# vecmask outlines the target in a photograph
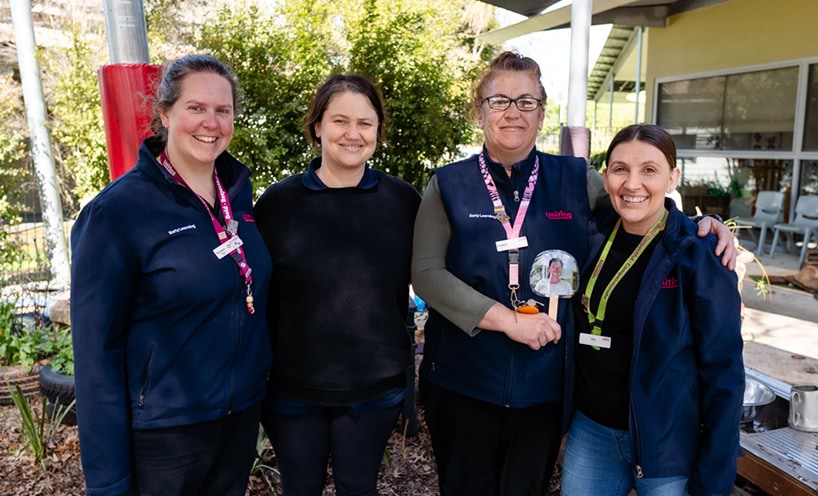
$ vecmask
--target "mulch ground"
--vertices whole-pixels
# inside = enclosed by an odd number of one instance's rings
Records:
[[[75,426],[61,426],[49,447],[49,462],[45,469],[33,463],[21,435],[20,420],[14,406],[0,406],[0,496],[45,496],[84,495],[84,485],[80,462],[77,430]],[[381,469],[378,486],[381,496],[432,496],[438,494],[437,479],[428,432],[422,422],[422,408],[419,412],[422,428],[417,436],[404,438],[403,433],[395,432],[390,439]],[[251,477],[247,496],[267,496],[280,493],[280,484],[275,467],[273,450],[265,449],[263,453],[265,467]],[[323,496],[330,496],[334,494],[330,472]],[[34,408],[38,412],[42,405],[39,399],[34,399]],[[554,486],[548,495],[559,495],[558,486]]]

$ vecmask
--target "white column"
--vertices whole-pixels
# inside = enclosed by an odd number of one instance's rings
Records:
[[[36,56],[36,45],[31,10],[31,2],[27,0],[10,0],[12,16],[21,82],[30,136],[31,155],[35,166],[48,253],[50,258],[53,289],[67,289],[70,281],[70,271],[67,245],[64,232],[62,210],[49,133],[46,125],[47,115],[40,72]]]
[[[585,127],[586,111],[589,49],[589,43],[592,9],[592,0],[574,0],[571,9],[571,39],[568,98],[568,126]]]

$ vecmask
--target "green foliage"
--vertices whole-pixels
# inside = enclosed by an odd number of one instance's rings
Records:
[[[256,185],[266,185],[303,169],[312,154],[303,135],[302,125],[312,93],[321,80],[334,68],[329,35],[319,28],[329,24],[328,6],[321,2],[287,2],[275,16],[264,13],[256,5],[240,3],[235,8],[223,7],[211,21],[203,24],[196,43],[198,49],[212,54],[231,65],[237,73],[245,94],[244,111],[237,119],[235,133],[230,149],[243,162],[254,170]]]
[[[51,133],[55,158],[64,183],[62,199],[64,211],[73,212],[78,210],[80,201],[96,194],[109,180],[106,145],[96,70],[104,62],[100,57],[105,51],[100,38],[89,36],[86,26],[74,22],[64,28],[70,37],[70,46],[53,50],[45,58],[45,69],[54,79],[51,83],[53,89],[48,95],[51,118]]]
[[[41,402],[39,416],[32,406],[31,400],[24,395],[18,384],[13,390],[7,382],[7,387],[12,391],[11,396],[21,421],[21,431],[34,462],[40,465],[45,470],[49,461],[49,448],[63,420],[75,405],[76,399],[68,405],[56,404],[52,418],[47,420],[45,404]]]
[[[9,76],[5,76],[0,84],[0,122],[3,126],[0,132],[0,267],[6,267],[12,264],[22,256],[22,251],[18,243],[11,234],[12,227],[20,222],[20,208],[17,201],[21,191],[20,185],[26,175],[26,163],[27,139],[20,85]]]
[[[72,339],[70,327],[61,329],[54,329],[45,341],[41,345],[42,354],[49,358],[49,363],[53,371],[57,373],[70,376],[74,376],[74,360]]]
[[[68,375],[73,375],[73,351],[72,347],[70,329],[56,330],[50,327],[23,326],[16,312],[15,302],[0,302],[0,365],[20,365],[26,370],[31,370],[35,362],[52,356],[52,365],[55,371]]]
[[[472,0],[431,0],[425,3],[408,0],[339,0],[335,2],[235,0],[216,8],[202,0],[145,0],[144,5],[153,62],[193,52],[208,52],[229,63],[237,72],[245,93],[245,112],[237,118],[231,151],[255,172],[254,180],[260,188],[306,168],[314,154],[303,135],[303,120],[315,88],[331,73],[354,71],[365,72],[382,86],[391,123],[386,145],[376,152],[372,165],[423,187],[431,169],[456,157],[458,146],[472,143],[477,133],[468,120],[468,94],[479,67],[492,56],[495,50],[476,41],[477,34],[493,26],[493,8]],[[54,150],[66,214],[75,214],[83,200],[98,192],[108,181],[106,148],[96,69],[107,62],[103,21],[67,5],[70,15],[56,18],[50,27],[68,34],[67,47],[45,49],[40,53]],[[24,170],[27,136],[19,85],[10,79],[2,85],[0,105],[0,217],[10,224],[15,212],[6,212],[21,181],[16,170]],[[4,230],[0,228],[0,243],[5,243]]]
[[[203,24],[195,42],[199,50],[211,53],[232,65],[240,79],[245,95],[245,111],[237,120],[231,151],[254,170],[256,184],[263,186],[304,169],[313,154],[303,134],[304,117],[315,89],[329,74],[349,71],[367,74],[382,87],[391,124],[385,146],[371,159],[374,166],[423,188],[432,168],[455,158],[459,145],[471,142],[473,130],[467,119],[469,89],[479,64],[490,52],[475,48],[476,29],[464,12],[462,2],[437,0],[418,7],[417,2],[370,0],[363,4],[351,1],[325,2],[294,0],[278,4],[266,11],[251,2],[238,2],[237,6],[221,8],[213,18]]]
[[[280,473],[278,469],[265,463],[264,458],[272,452],[272,448],[270,440],[266,435],[263,428],[260,424],[257,437],[256,448],[257,456],[251,469],[250,475],[260,477],[266,484],[270,491],[270,495],[277,496],[278,494],[275,484],[276,481],[280,481]]]
[[[12,400],[17,410],[21,420],[21,430],[23,438],[27,441],[27,446],[35,462],[41,464],[44,469],[47,462],[46,456],[45,430],[46,413],[44,406],[41,410],[41,414],[36,418],[29,398],[24,395],[19,385],[16,385],[14,389],[7,382],[7,386],[11,393]]]
[[[594,166],[596,170],[601,172],[605,165],[605,160],[606,152],[597,152],[592,154],[589,159],[590,165]]]
[[[453,159],[458,152],[458,146],[469,141],[471,130],[468,119],[470,82],[474,75],[476,63],[468,64],[466,58],[460,58],[452,53],[452,47],[459,43],[454,29],[444,30],[444,20],[434,4],[414,9],[392,9],[386,3],[368,0],[364,17],[350,25],[351,53],[350,70],[372,75],[380,83],[391,122],[388,132],[386,146],[371,160],[374,166],[404,179],[420,188],[427,182],[432,168]]]

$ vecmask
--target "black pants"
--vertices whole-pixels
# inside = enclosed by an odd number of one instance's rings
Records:
[[[259,430],[260,405],[246,411],[232,414],[226,417],[212,421],[178,427],[133,431],[132,435],[134,463],[138,493],[143,496],[243,496],[246,490],[250,470],[256,455],[256,443]]]
[[[346,413],[347,408],[324,407],[317,413],[299,416],[291,416],[271,413],[265,416],[264,425],[272,442],[281,475],[284,496],[321,496],[325,483],[328,460],[331,454],[336,493],[339,496],[377,496],[377,485],[378,473],[387,441],[396,424],[401,404],[386,410],[376,410],[354,418]]]
[[[425,408],[425,417],[430,433],[438,471],[441,496],[542,496],[546,491],[561,444],[561,404],[556,402],[516,409],[505,408],[458,394],[421,379],[421,395]]]

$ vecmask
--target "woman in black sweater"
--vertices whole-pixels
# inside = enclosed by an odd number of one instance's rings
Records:
[[[257,225],[273,259],[273,276],[268,303],[269,325],[273,339],[274,365],[269,396],[263,416],[263,424],[273,444],[282,475],[284,494],[320,495],[324,486],[327,462],[331,456],[337,494],[375,495],[378,470],[388,438],[396,422],[406,388],[405,373],[412,357],[410,339],[405,327],[407,308],[413,226],[420,198],[412,185],[366,166],[384,135],[384,105],[379,91],[366,78],[356,75],[335,75],[320,86],[307,116],[306,135],[321,156],[312,160],[307,171],[270,186],[255,205]]]

